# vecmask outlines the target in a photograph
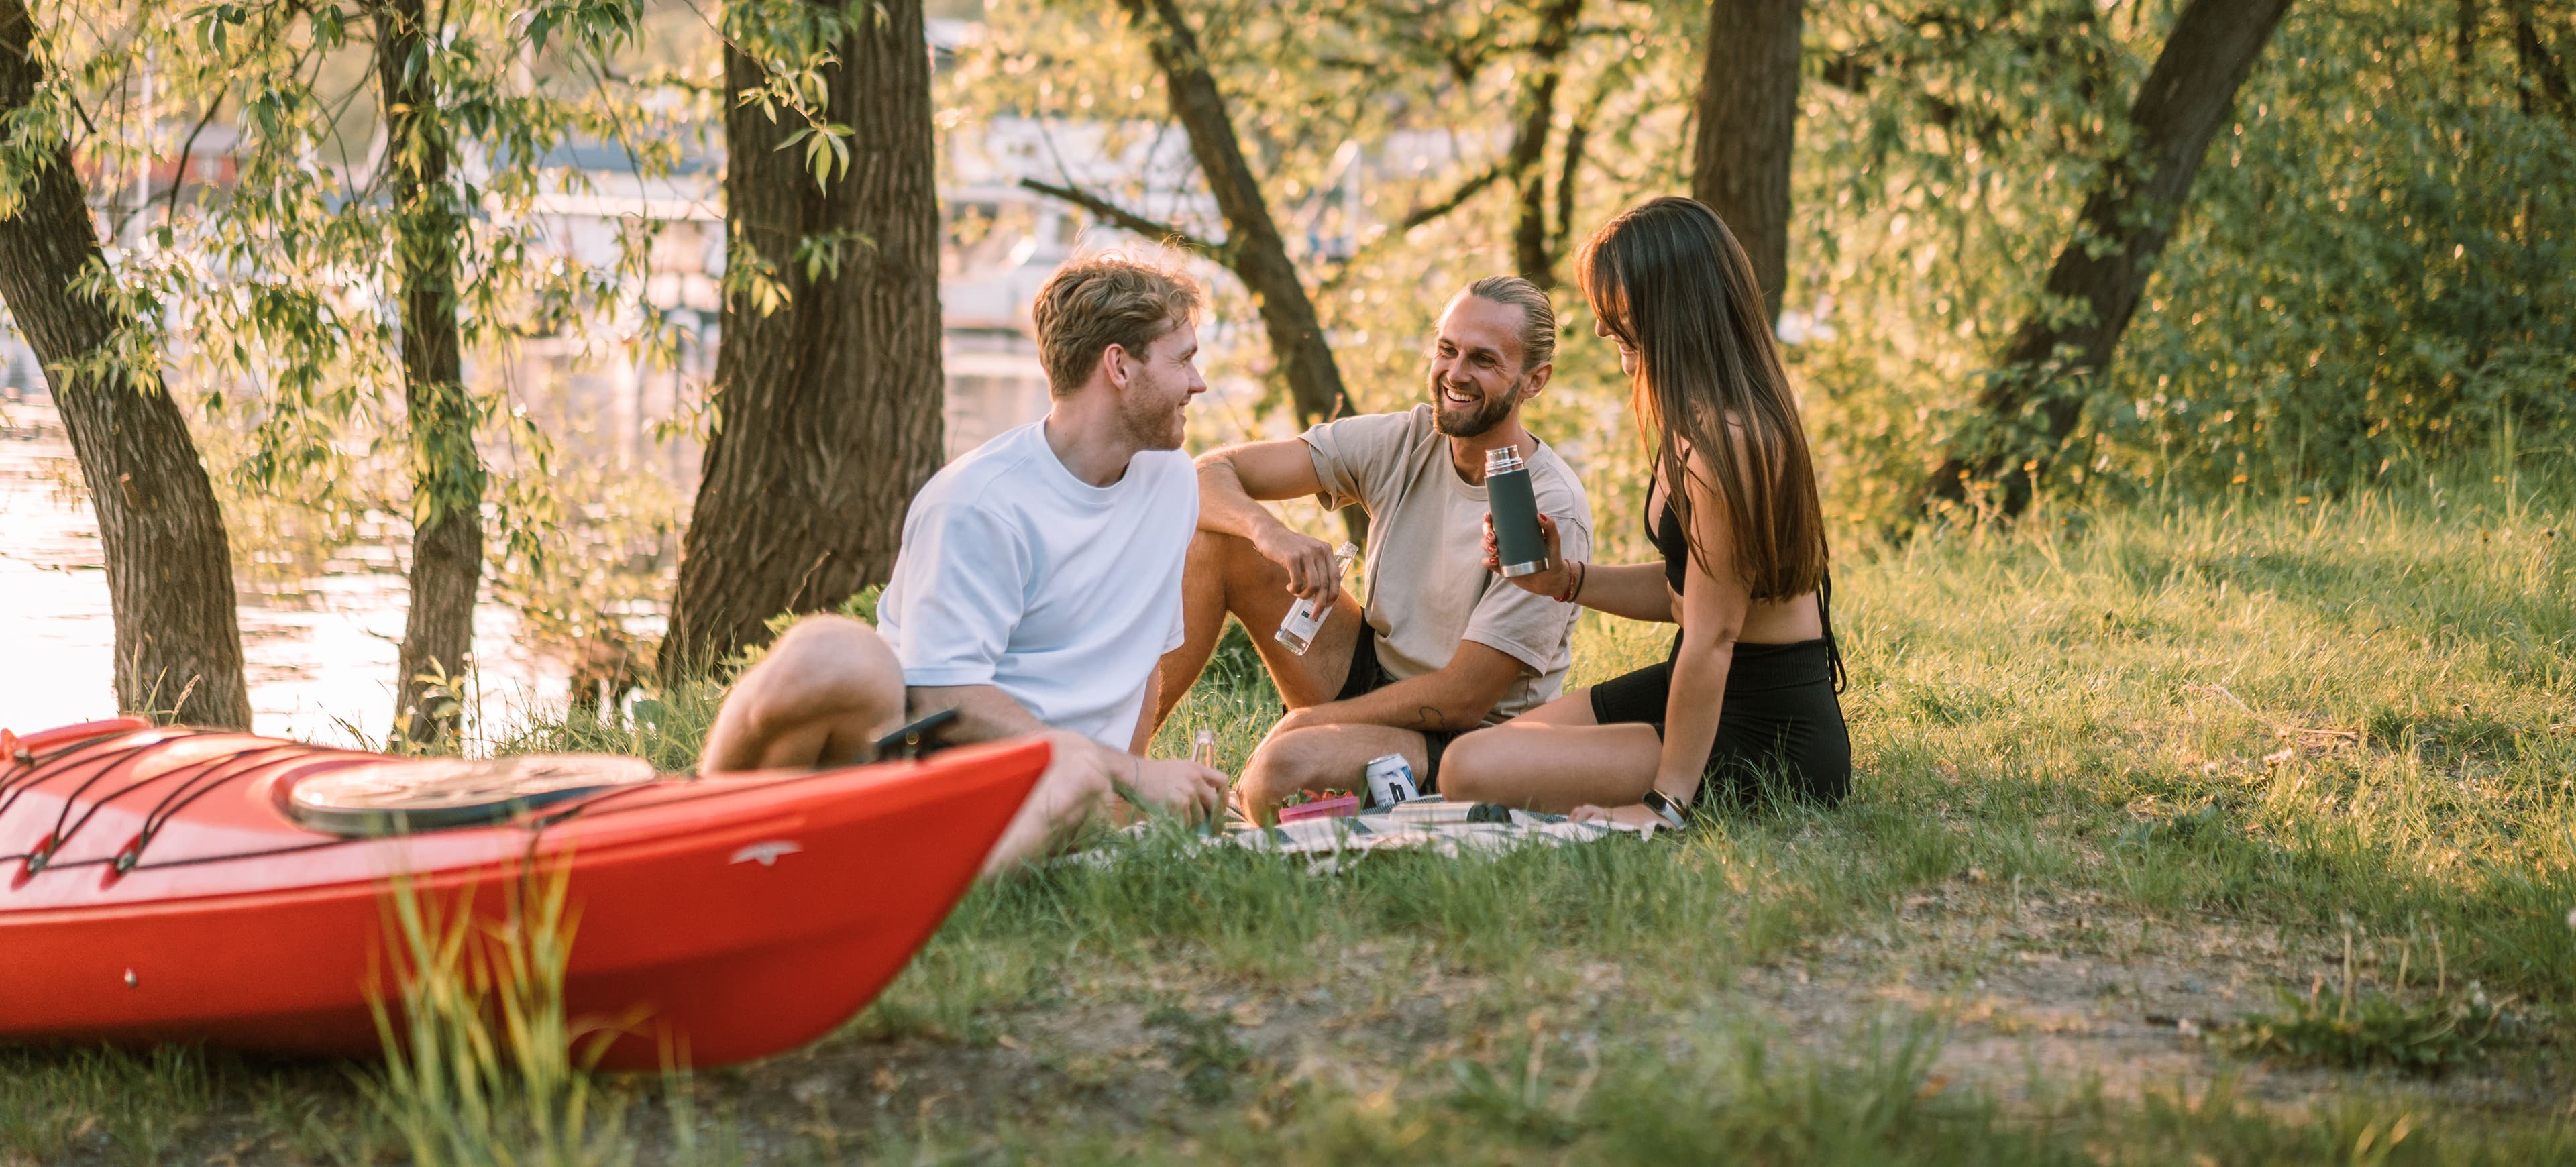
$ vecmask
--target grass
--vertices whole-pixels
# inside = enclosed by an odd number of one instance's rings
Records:
[[[2302,1064],[2357,1068],[2386,1066],[2434,1076],[2473,1063],[2500,1027],[2506,1011],[2477,988],[2455,993],[2442,969],[2433,970],[2433,992],[2410,999],[2386,992],[2364,993],[2357,988],[2358,964],[2347,932],[2343,983],[2330,991],[2320,975],[2304,997],[2284,991],[2282,1013],[2256,1012],[2239,1019],[2225,1043],[2236,1052]],[[2402,990],[2409,986],[2408,962],[2402,961],[2394,983]],[[2576,927],[2576,912],[2571,912],[2571,927]]]
[[[1262,855],[1189,853],[1179,836],[1146,835],[1109,864],[1069,864],[973,893],[905,975],[849,1029],[812,1049],[679,1084],[613,1082],[625,1124],[597,1156],[655,1162],[1005,1161],[1747,1159],[1766,1162],[2532,1162],[2576,1156],[2569,1075],[2555,1057],[2576,1005],[2576,733],[2573,481],[2380,490],[2307,503],[2253,496],[2125,513],[2044,513],[2018,528],[1933,531],[1897,546],[1845,546],[1836,583],[1859,779],[1847,805],[1730,817],[1688,836],[1460,860],[1382,853],[1328,875]],[[314,1070],[206,1053],[0,1050],[0,1162],[154,1162],[247,1142],[253,1159],[367,1161],[406,1153],[384,1118],[335,1145],[311,1134],[318,1118],[370,1114],[365,1096]],[[1177,755],[1203,725],[1237,767],[1277,709],[1239,633],[1157,743]],[[717,694],[663,693],[642,717],[546,728],[510,747],[611,749],[685,767]],[[1585,621],[1575,680],[1598,680],[1662,650],[1658,633]],[[2437,1081],[2386,1069],[2412,1056],[2449,1070]],[[2474,1000],[2496,1014],[2444,1030]]]
[[[558,1167],[614,1161],[622,1150],[624,1097],[598,1086],[589,1070],[611,1033],[582,1031],[566,1014],[562,988],[576,929],[566,898],[568,868],[550,866],[481,895],[503,900],[498,920],[471,910],[478,891],[470,887],[453,896],[428,894],[398,879],[389,898],[400,951],[399,1002],[377,1002],[375,1016],[388,1055],[381,1071],[361,1077],[360,1088],[398,1133],[413,1162],[428,1167],[495,1163]]]
[[[2285,995],[2287,1008],[2281,1014],[2257,1013],[2240,1020],[2236,1040],[2230,1043],[2238,1052],[2277,1057],[2300,1063],[2355,1068],[2385,1065],[2434,1075],[2473,1061],[2496,1031],[2501,1011],[2480,996],[2412,1003],[2382,994],[2363,995],[2320,991],[2307,996]]]

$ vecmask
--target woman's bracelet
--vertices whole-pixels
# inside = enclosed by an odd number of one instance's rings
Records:
[[[1686,829],[1688,822],[1686,805],[1673,799],[1651,786],[1640,799],[1641,803],[1672,829],[1677,831]]]
[[[1565,592],[1554,597],[1559,603],[1573,603],[1579,597],[1587,569],[1586,564],[1582,561],[1568,561],[1571,569],[1569,585]]]

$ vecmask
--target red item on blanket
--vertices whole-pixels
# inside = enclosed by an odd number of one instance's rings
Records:
[[[1282,823],[1316,818],[1347,817],[1357,816],[1360,809],[1360,800],[1355,793],[1281,808],[1277,819]]]

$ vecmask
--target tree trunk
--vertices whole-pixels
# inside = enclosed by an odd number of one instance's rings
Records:
[[[2017,330],[1979,398],[1980,421],[1952,440],[1946,459],[1924,486],[1925,496],[1962,500],[1971,481],[1996,483],[2000,512],[2017,516],[2032,499],[2043,465],[2079,422],[2086,397],[2065,384],[2067,378],[2097,376],[2107,368],[2150,273],[2178,218],[2209,143],[2226,118],[2236,93],[2285,13],[2291,0],[2190,0],[2128,113],[2134,150],[2125,162],[2111,166],[2084,204],[2073,236],[2057,255],[2040,307]]]
[[[1540,165],[1552,127],[1556,99],[1563,77],[1563,61],[1583,6],[1583,0],[1551,0],[1540,11],[1529,64],[1516,106],[1515,135],[1503,168],[1515,186],[1517,207],[1514,237],[1515,258],[1520,274],[1545,290],[1556,286],[1555,262],[1565,228],[1561,223],[1553,238],[1548,226],[1546,172]],[[1558,192],[1560,204],[1570,205],[1573,167],[1568,168]],[[1568,160],[1580,159],[1580,136],[1569,136]]]
[[[0,294],[44,365],[100,526],[114,626],[116,700],[121,709],[208,726],[248,729],[250,722],[228,541],[218,506],[182,413],[151,371],[118,367],[113,340],[124,322],[113,305],[73,292],[74,283],[105,263],[66,142],[10,143],[0,163],[19,169],[16,212],[0,219]],[[34,102],[44,65],[34,54],[33,22],[22,0],[0,0],[0,121],[13,121]]]
[[[937,244],[939,230],[928,54],[920,0],[888,0],[865,8],[821,73],[828,86],[828,120],[850,126],[848,169],[819,187],[799,148],[778,149],[797,126],[765,117],[757,104],[730,103],[726,116],[730,263],[766,263],[786,299],[767,312],[745,281],[728,280],[716,373],[716,421],[683,554],[671,626],[658,656],[664,682],[706,669],[770,636],[764,622],[780,613],[824,610],[891,575],[908,501],[941,462],[943,390]],[[760,64],[727,45],[727,93],[762,85]]]
[[[396,736],[416,746],[452,740],[460,719],[459,687],[438,680],[464,676],[472,646],[473,613],[481,575],[484,535],[480,510],[486,477],[474,440],[478,411],[462,383],[457,287],[458,237],[465,220],[448,175],[454,148],[428,64],[430,30],[424,0],[392,0],[374,11],[376,64],[387,128],[388,189],[396,221],[394,244],[401,310],[400,342],[412,476],[413,535],[406,626],[398,657]]]
[[[2523,107],[2526,114],[2530,112],[2530,86],[2536,83],[2562,117],[2576,118],[2576,91],[2571,91],[2571,84],[2557,57],[2542,39],[2536,27],[2529,0],[2507,0],[2514,24],[2514,41],[2518,62],[2525,77]]]
[[[1169,107],[1187,132],[1195,156],[1227,227],[1225,250],[1228,266],[1253,294],[1275,362],[1290,390],[1292,405],[1301,427],[1354,412],[1335,359],[1325,339],[1317,313],[1268,210],[1264,196],[1242,152],[1224,100],[1193,30],[1173,0],[1121,0],[1136,26],[1149,34],[1151,56],[1165,79]],[[1354,505],[1341,513],[1354,541],[1365,541],[1366,514]]]
[[[1703,73],[1696,103],[1692,196],[1715,210],[1747,252],[1764,299],[1766,318],[1776,324],[1785,287],[1794,142],[1799,95],[1803,0],[1711,0]]]

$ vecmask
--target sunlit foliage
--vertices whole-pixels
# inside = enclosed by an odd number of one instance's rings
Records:
[[[2401,464],[2486,445],[2508,424],[2527,431],[2563,426],[2576,340],[2566,173],[2576,161],[2576,111],[2554,109],[2514,45],[2513,6],[2483,5],[2462,58],[2458,6],[2332,0],[2297,5],[2238,96],[2108,375],[2085,386],[2091,406],[2051,487],[2058,496],[2112,502],[2145,490],[2198,490],[2251,482],[2277,489],[2337,489]],[[1961,418],[1976,380],[2028,313],[2089,183],[2122,151],[2122,116],[2179,3],[1815,5],[1789,305],[1817,312],[1836,335],[1807,345],[1805,389],[1825,452],[1830,496],[1849,518],[1887,520]],[[2565,5],[2525,5],[2562,54],[2572,47]]]
[[[2238,104],[2235,132],[2214,147],[2186,226],[2127,341],[2122,371],[2097,404],[2097,468],[2126,480],[2204,489],[2249,481],[2281,488],[2308,482],[2339,488],[2386,473],[2422,474],[2427,462],[2526,434],[2564,434],[2576,404],[2576,188],[2576,109],[2553,108],[2514,50],[2509,15],[2489,7],[2466,61],[2457,55],[2454,7],[2374,0],[2297,10]],[[2563,55],[2576,48],[2566,7],[2549,26]]]
[[[2576,112],[2563,97],[2576,13],[2564,0],[2470,5],[2312,0],[2297,5],[2240,94],[2109,374],[2086,386],[2092,403],[2051,491],[2099,503],[2157,490],[2336,488],[2500,439],[2559,446],[2576,363],[2576,269],[2569,243]],[[1869,525],[1901,508],[2036,294],[2090,183],[2125,150],[2124,116],[2181,0],[1817,0],[1809,5],[1784,333],[1836,514]],[[145,156],[177,157],[199,124],[241,133],[238,175],[140,212],[158,245],[115,253],[126,295],[150,307],[186,378],[248,436],[208,440],[263,506],[305,505],[349,534],[365,512],[403,509],[391,450],[392,321],[380,284],[388,256],[361,7],[131,2],[38,6],[69,81],[42,116],[71,137],[99,190]],[[1472,278],[1513,268],[1522,192],[1498,180],[1544,5],[1533,0],[1186,0],[1235,124],[1361,409],[1398,409],[1419,398],[1424,337],[1447,296]],[[586,266],[550,249],[531,208],[579,181],[544,158],[575,137],[633,151],[644,175],[714,143],[728,101],[716,48],[722,29],[797,77],[814,39],[768,6],[586,0],[527,9],[460,2],[432,64],[457,91],[456,126],[479,158],[462,319],[519,575],[511,594],[533,595],[556,490],[542,427],[519,420],[501,354],[539,337],[622,354],[672,342],[637,289],[654,222],[633,220],[616,259]],[[1590,226],[1639,198],[1684,189],[1704,5],[1683,0],[1585,0],[1536,163],[1565,343],[1532,425],[1585,469],[1611,546],[1628,545],[1643,471],[1621,377],[1573,291],[1570,252]],[[1204,239],[1224,234],[1143,44],[1111,0],[968,0],[931,6],[973,30],[940,64],[942,158],[1016,148],[1011,161]],[[1214,376],[1265,386],[1262,404],[1202,422],[1201,441],[1288,429],[1285,397],[1241,287],[1220,278],[1209,330]],[[726,280],[755,286],[770,263],[827,264],[848,241],[818,240],[794,256],[734,256]],[[620,606],[650,587],[650,571],[620,585],[554,588]],[[836,127],[819,123],[796,146],[830,169]],[[791,120],[813,104],[790,83],[763,97]],[[959,214],[959,243],[998,225]]]
[[[2576,324],[2565,183],[2576,135],[2515,43],[2514,6],[2486,5],[2462,61],[2455,6],[2329,0],[2298,6],[2242,91],[2110,374],[2086,387],[2095,401],[2055,490],[2072,497],[2228,485],[2240,474],[2347,484],[2360,471],[2487,440],[2505,418],[2526,430],[2560,425]],[[1835,509],[1849,519],[1885,519],[1905,500],[2036,295],[2090,184],[2127,149],[2125,112],[2181,5],[2173,0],[1888,2],[1811,3],[1785,327]],[[1507,149],[1512,80],[1525,59],[1536,3],[1189,4],[1276,214],[1290,230],[1356,399],[1366,408],[1399,408],[1417,395],[1422,337],[1446,295],[1472,277],[1512,268],[1513,194],[1488,185],[1408,231],[1389,228],[1456,197]],[[1193,234],[1222,235],[1193,181],[1186,142],[1164,124],[1161,85],[1112,4],[1087,0],[997,0],[942,91],[950,134],[974,134],[993,116],[1042,117],[1056,135],[1107,122],[1147,161],[1095,191]],[[1545,166],[1559,167],[1570,131],[1587,131],[1570,205],[1571,239],[1639,197],[1686,188],[1687,121],[1703,7],[1599,2],[1585,8]],[[1568,286],[1559,287],[1568,342],[1535,424],[1584,453],[1598,507],[1617,508],[1640,468],[1627,441],[1626,388]],[[2575,48],[2562,5],[2525,5],[2558,61]],[[1262,371],[1258,340],[1245,337],[1246,372]]]
[[[569,240],[565,207],[600,196],[566,152],[572,147],[622,152],[639,185],[703,148],[713,103],[708,83],[641,41],[638,6],[623,0],[556,0],[531,6],[457,0],[437,7],[443,25],[407,67],[427,72],[441,98],[435,127],[456,161],[435,198],[452,205],[470,444],[416,440],[404,415],[394,257],[411,225],[388,199],[390,141],[384,127],[372,5],[138,0],[114,5],[38,5],[37,18],[61,58],[76,61],[58,97],[80,167],[105,205],[120,293],[142,308],[130,351],[163,353],[172,382],[203,408],[205,443],[235,516],[233,540],[253,563],[309,567],[344,545],[388,537],[403,517],[464,500],[419,498],[414,483],[480,481],[440,467],[489,463],[495,479],[481,501],[498,521],[492,559],[506,594],[530,601],[541,628],[583,623],[564,608],[635,588],[607,586],[601,571],[552,558],[585,515],[566,513],[552,434],[530,414],[533,389],[513,376],[526,346],[667,365],[680,338],[651,301],[647,267],[660,222],[640,215],[611,220],[612,240]]]

